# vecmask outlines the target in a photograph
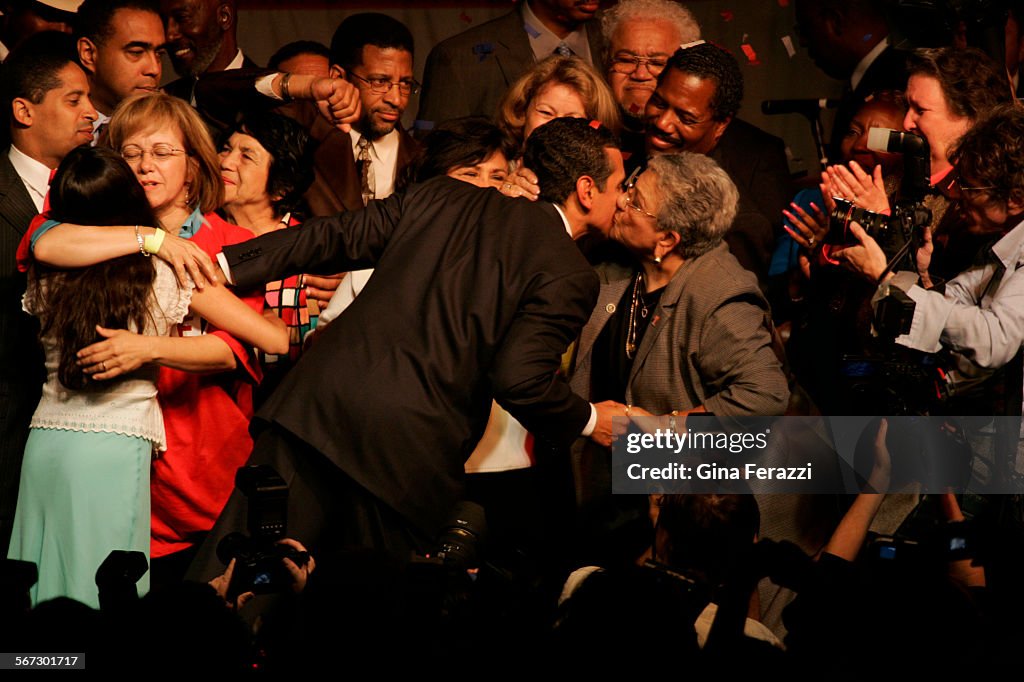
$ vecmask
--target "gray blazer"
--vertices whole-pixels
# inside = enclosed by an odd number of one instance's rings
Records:
[[[702,405],[710,412],[723,416],[782,415],[787,408],[789,393],[786,376],[773,349],[769,308],[753,274],[743,268],[724,243],[707,253],[684,264],[668,284],[638,349],[626,391],[626,401],[656,414],[688,410]],[[632,281],[633,271],[619,265],[598,265],[601,287],[597,306],[581,334],[571,386],[581,397],[590,398],[590,375],[594,369],[593,344]]]

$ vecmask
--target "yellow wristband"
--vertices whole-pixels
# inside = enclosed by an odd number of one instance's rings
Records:
[[[149,235],[144,238],[144,251],[148,254],[156,254],[159,250],[163,242],[166,235],[164,230],[157,228],[153,235]]]

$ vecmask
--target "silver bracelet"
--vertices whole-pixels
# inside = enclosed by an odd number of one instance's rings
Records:
[[[143,238],[140,232],[140,227],[137,223],[134,227],[135,235],[139,248],[141,254],[148,258],[151,254],[146,251],[145,247],[145,243]]]

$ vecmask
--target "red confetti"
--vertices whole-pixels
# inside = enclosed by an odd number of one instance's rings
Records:
[[[754,66],[761,64],[753,47],[749,44],[741,44],[741,49],[747,57],[749,63]]]
[[[639,105],[636,103],[631,103],[629,107],[629,109],[631,113],[635,114],[639,113],[641,109]]]
[[[729,22],[733,20],[734,16],[732,10],[725,10],[719,13],[725,22]]]
[[[788,7],[789,5],[789,0],[778,0],[778,5],[781,7]]]
[[[464,11],[458,16],[460,20],[466,23],[472,23],[473,19]]]

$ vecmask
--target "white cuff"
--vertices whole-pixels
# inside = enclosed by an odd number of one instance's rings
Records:
[[[581,433],[581,436],[588,437],[592,434],[596,426],[598,418],[598,414],[596,408],[593,404],[590,404],[591,410],[591,415],[586,425]]]
[[[216,256],[218,262],[223,272],[228,283],[234,286],[234,283],[226,257],[223,252],[218,252]]]
[[[272,84],[275,78],[283,74],[277,73],[272,73],[257,79],[255,83],[255,87],[258,92],[263,95],[279,101],[284,101],[284,98],[276,93],[273,89]]]

